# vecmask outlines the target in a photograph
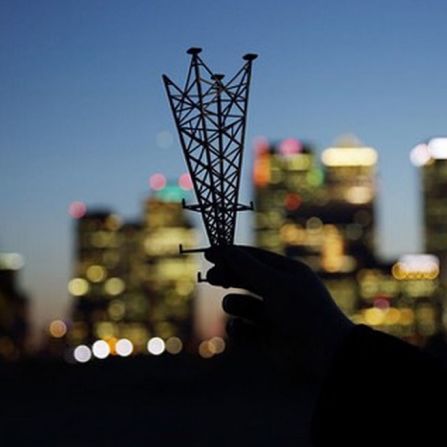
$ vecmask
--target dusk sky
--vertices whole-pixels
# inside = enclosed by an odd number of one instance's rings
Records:
[[[73,225],[67,211],[70,202],[81,199],[90,207],[106,206],[128,218],[138,218],[149,191],[147,180],[152,173],[162,172],[173,179],[186,170],[161,80],[161,73],[167,73],[175,81],[183,81],[189,60],[184,50],[192,46],[204,47],[203,57],[214,71],[231,74],[242,65],[241,55],[251,51],[260,54],[254,64],[246,143],[242,199],[250,201],[251,146],[255,137],[262,135],[274,140],[294,136],[312,144],[320,152],[342,134],[351,133],[379,151],[378,240],[380,253],[387,257],[422,250],[418,172],[409,162],[409,151],[415,144],[430,137],[447,134],[447,63],[445,47],[447,40],[447,3],[441,0],[311,1],[239,1],[170,0],[124,1],[66,0],[42,1],[0,0],[0,188],[0,252],[20,252],[27,261],[21,275],[22,286],[32,298],[33,321],[38,325],[68,315],[69,299],[66,287],[72,268]],[[238,242],[250,241],[250,222],[246,217],[239,225]]]

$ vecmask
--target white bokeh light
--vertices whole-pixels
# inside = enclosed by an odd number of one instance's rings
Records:
[[[122,357],[126,357],[132,354],[133,350],[133,345],[131,341],[127,339],[123,338],[123,339],[118,340],[115,346],[116,353],[120,356]]]
[[[103,340],[98,340],[93,344],[92,348],[93,354],[96,358],[101,359],[105,359],[110,353],[110,348],[108,344]]]
[[[410,153],[410,159],[413,165],[417,166],[418,167],[422,166],[426,164],[430,161],[431,157],[431,155],[429,150],[426,144],[419,144],[413,148]]]
[[[85,363],[89,361],[91,359],[92,355],[91,351],[89,347],[85,345],[80,345],[74,349],[73,355],[76,361],[81,363]]]
[[[147,347],[149,353],[154,355],[158,355],[162,354],[165,350],[165,343],[162,339],[158,337],[153,337],[155,338],[151,338],[148,342]]]
[[[439,137],[438,138],[434,138],[429,141],[428,146],[429,151],[433,158],[438,159],[447,159],[447,138]]]

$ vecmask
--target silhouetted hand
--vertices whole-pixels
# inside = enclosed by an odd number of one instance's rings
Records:
[[[257,334],[257,339],[266,341],[276,355],[280,355],[284,361],[292,367],[296,364],[321,378],[326,376],[336,351],[353,326],[352,322],[340,311],[322,282],[314,272],[305,264],[261,249],[243,246],[230,246],[218,248],[211,248],[205,254],[206,258],[216,265],[207,272],[207,279],[211,284],[226,287],[233,287],[246,289],[259,297],[240,294],[228,294],[223,301],[223,309],[235,318],[230,322],[229,334]]]

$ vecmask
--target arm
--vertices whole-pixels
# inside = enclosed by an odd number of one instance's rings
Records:
[[[209,282],[216,285],[244,288],[254,293],[258,297],[236,294],[227,295],[223,302],[224,310],[235,317],[231,329],[237,332],[256,331],[264,335],[271,344],[288,347],[283,356],[290,368],[305,369],[319,379],[322,384],[320,395],[313,419],[312,436],[316,446],[410,445],[415,438],[436,439],[444,425],[437,423],[437,417],[444,412],[434,409],[445,402],[445,381],[447,377],[442,367],[418,349],[392,337],[372,330],[364,326],[356,326],[342,314],[321,281],[305,264],[265,251],[249,247],[226,247],[206,253],[208,259],[216,265],[207,273]],[[423,442],[419,445],[431,445]]]
[[[333,445],[353,446],[366,445],[416,445],[427,446],[443,444],[445,436],[444,407],[446,400],[446,372],[440,364],[430,356],[419,349],[391,336],[373,330],[365,326],[356,326],[346,339],[336,355],[326,380],[324,381],[312,423],[312,437],[315,447]]]

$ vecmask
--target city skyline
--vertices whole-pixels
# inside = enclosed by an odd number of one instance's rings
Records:
[[[203,308],[195,311],[194,320],[196,334],[205,337],[210,334],[214,335],[222,330],[222,319],[223,315],[218,302],[219,293],[206,285],[199,285],[197,290],[196,303],[200,303]],[[181,196],[190,195],[192,185],[188,174],[183,173],[174,182],[174,179],[169,180],[161,173],[154,173],[148,178],[149,191],[143,204],[148,200],[159,197],[174,203],[180,200]],[[72,240],[76,241],[74,227],[78,225],[76,221],[86,215],[104,214],[120,221],[120,225],[137,225],[138,220],[133,220],[122,221],[123,217],[117,209],[110,203],[98,206],[90,206],[78,200],[69,204],[66,211],[72,220]],[[359,140],[353,135],[344,135],[334,142],[334,147],[327,148],[315,161],[314,169],[316,174],[322,173],[321,166],[327,164],[324,154],[335,150],[342,151],[359,150],[363,152],[373,151],[375,164],[377,160],[375,149],[362,146]],[[291,138],[270,142],[263,137],[257,137],[253,148],[254,152],[259,154],[260,147],[264,151],[271,144],[277,145],[285,158],[289,155],[294,155],[295,151],[310,150],[302,142]],[[43,323],[40,329],[47,333],[50,323],[52,324],[60,320],[71,321],[71,314],[76,300],[70,294],[70,285],[73,272],[72,270],[66,282],[67,292],[69,296],[66,314],[60,314],[51,319],[47,318]],[[241,220],[244,227],[239,222],[238,239],[244,239],[256,245],[256,229],[255,218],[254,214],[249,217]],[[206,245],[204,228],[199,216],[192,212],[185,211],[195,226],[197,236],[201,246]],[[421,148],[426,142],[414,147],[408,158],[418,167],[429,162],[429,156],[424,154],[425,157],[422,164],[415,156],[416,151],[420,156]],[[256,157],[251,167],[252,173],[249,183],[252,187],[252,194],[250,200],[255,198],[257,170]],[[381,256],[379,244],[375,241],[377,260],[390,261],[392,257]],[[23,291],[21,277],[23,265],[19,265],[18,270],[18,291]],[[404,256],[413,256],[407,252],[402,252],[395,256],[393,261],[397,262]],[[20,259],[20,263],[26,264],[21,254],[9,254]],[[202,270],[207,261],[198,260],[198,264]],[[140,222],[144,218],[145,210],[141,209],[139,218]],[[35,325],[34,315],[30,315],[30,323]],[[375,230],[375,239],[380,239],[380,235]],[[353,145],[360,145],[358,149],[349,149]],[[306,187],[304,177],[301,187]],[[380,195],[374,207],[375,210],[380,199]],[[255,207],[254,212],[260,212],[259,208]],[[30,296],[30,307],[34,297]],[[348,158],[356,154],[346,154]],[[339,142],[341,148],[336,147]],[[77,263],[73,262],[72,268]],[[70,256],[74,256],[73,250]],[[442,150],[446,151],[443,145]],[[344,182],[341,176],[340,181]]]
[[[414,3],[410,1],[378,2],[370,6],[351,1],[336,4],[320,1],[304,5],[285,1],[280,7],[272,1],[257,2],[255,6],[234,2],[209,8],[208,2],[197,1],[192,7],[177,1],[174,17],[171,4],[137,2],[131,7],[110,1],[105,9],[101,2],[28,3],[4,2],[1,6],[1,51],[4,62],[1,69],[0,144],[3,195],[1,200],[0,251],[22,253],[27,261],[20,280],[33,301],[34,321],[42,325],[66,312],[69,305],[66,283],[71,273],[71,228],[66,207],[78,199],[93,206],[109,204],[127,218],[134,218],[148,191],[147,179],[153,172],[164,172],[171,178],[185,170],[161,83],[161,73],[168,71],[177,79],[183,76],[184,51],[191,45],[199,45],[215,67],[232,71],[239,63],[234,60],[250,50],[260,54],[253,83],[248,119],[242,197],[245,201],[250,195],[251,146],[256,134],[273,139],[296,137],[314,144],[320,153],[341,133],[352,132],[379,152],[379,248],[386,257],[422,250],[418,171],[408,162],[410,148],[430,137],[447,133],[443,107],[447,67],[441,56],[447,32],[443,26],[447,7],[437,2]],[[248,216],[242,217],[237,234],[239,241],[247,241]]]

